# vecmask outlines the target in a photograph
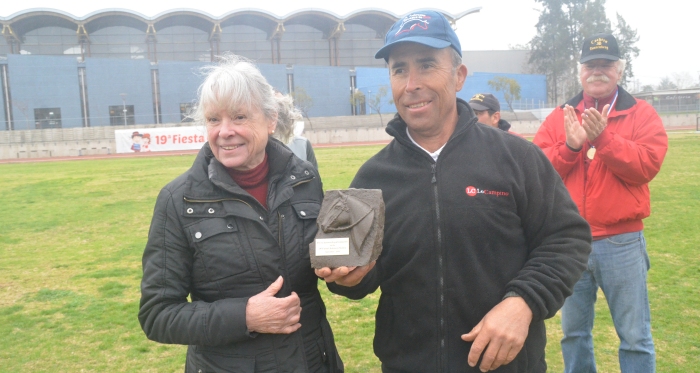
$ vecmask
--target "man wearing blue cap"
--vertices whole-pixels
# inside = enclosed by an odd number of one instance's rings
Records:
[[[493,127],[479,125],[473,111],[466,102],[455,96],[466,80],[467,68],[462,64],[460,43],[449,23],[442,14],[432,11],[412,13],[396,22],[386,35],[385,44],[375,55],[388,61],[393,98],[398,112],[386,129],[395,139],[361,167],[351,185],[355,188],[381,189],[385,203],[386,218],[382,253],[376,262],[363,267],[322,268],[315,272],[327,281],[330,291],[357,300],[381,287],[381,296],[376,314],[375,353],[382,361],[382,372],[546,372],[544,354],[546,339],[544,319],[555,315],[583,271],[590,248],[590,231],[571,200],[559,176],[537,146]]]

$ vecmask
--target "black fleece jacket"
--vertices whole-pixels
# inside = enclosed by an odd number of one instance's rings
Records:
[[[362,166],[350,187],[382,189],[386,208],[386,217],[383,250],[374,269],[355,288],[329,284],[330,291],[357,300],[381,287],[381,296],[376,315],[375,351],[385,372],[479,372],[466,363],[471,344],[461,340],[460,335],[468,332],[511,290],[524,299],[533,312],[533,319],[525,345],[514,361],[499,368],[498,372],[545,372],[544,350],[546,339],[544,319],[555,315],[584,270],[590,250],[591,236],[589,226],[579,214],[560,178],[540,149],[528,141],[495,128],[479,124],[466,102],[457,99],[459,119],[455,130],[436,162],[408,138],[405,123],[398,115],[389,123],[387,131],[395,139]]]

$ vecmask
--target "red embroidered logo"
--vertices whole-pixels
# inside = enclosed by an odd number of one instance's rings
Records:
[[[510,195],[510,192],[500,191],[488,190],[480,189],[476,187],[472,186],[467,186],[465,190],[465,191],[468,196],[473,197],[479,194],[489,195],[499,197],[506,197]]]

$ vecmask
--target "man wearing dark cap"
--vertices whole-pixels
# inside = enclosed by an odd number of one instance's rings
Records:
[[[455,96],[465,83],[467,68],[462,64],[460,43],[448,21],[442,14],[432,11],[422,11],[405,16],[393,25],[376,57],[385,59],[388,64],[393,97],[398,113],[386,128],[393,141],[363,165],[350,186],[354,188],[381,189],[386,210],[383,250],[377,261],[367,266],[317,269],[316,273],[327,281],[330,291],[357,300],[381,287],[381,295],[376,315],[375,354],[381,359],[383,372],[546,372],[544,353],[546,341],[544,319],[554,316],[580,276],[590,250],[590,230],[576,210],[560,178],[539,148],[524,139],[477,124],[477,118],[467,103]]]
[[[593,239],[592,250],[587,269],[562,308],[562,325],[564,336],[561,342],[566,372],[596,372],[592,334],[597,291],[600,287],[605,295],[620,342],[619,357],[621,372],[655,372],[655,351],[651,334],[650,315],[646,279],[649,266],[642,220],[650,215],[650,200],[648,184],[659,172],[667,150],[667,137],[661,120],[651,105],[636,99],[617,84],[624,73],[625,61],[621,59],[616,39],[611,34],[597,34],[584,39],[579,76],[583,91],[555,110],[547,117],[534,138],[534,143],[540,146],[563,179],[581,214],[590,223]]]
[[[485,93],[478,93],[470,99],[469,104],[474,111],[479,122],[502,130],[508,132],[515,134],[514,132],[510,131],[511,125],[506,120],[501,119],[500,108],[500,104],[497,98],[493,94]]]

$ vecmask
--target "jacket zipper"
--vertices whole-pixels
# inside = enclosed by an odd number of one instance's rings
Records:
[[[307,183],[313,180],[313,178],[308,178],[310,179],[302,180],[290,186],[293,188],[297,186],[302,184]]]
[[[439,299],[439,331],[438,335],[439,341],[438,352],[438,363],[439,371],[447,371],[445,366],[444,366],[447,360],[445,354],[445,337],[444,294],[444,277],[442,243],[440,213],[438,194],[438,189],[436,175],[436,162],[431,165],[432,169],[432,177],[431,182],[433,185],[433,189],[435,204],[437,230],[438,258],[438,279],[439,287],[438,291]]]

